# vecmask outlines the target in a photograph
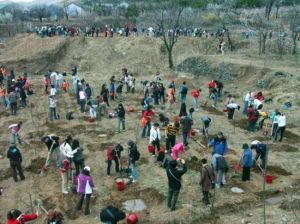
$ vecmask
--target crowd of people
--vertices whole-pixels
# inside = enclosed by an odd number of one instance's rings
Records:
[[[223,110],[226,114],[229,121],[234,120],[236,110],[240,110],[240,106],[231,94],[223,95],[223,82],[216,80],[210,81],[207,85],[207,98],[203,94],[201,88],[191,89],[187,82],[183,81],[179,86],[174,79],[164,83],[158,70],[154,80],[141,80],[143,95],[141,102],[142,111],[139,122],[141,127],[140,134],[141,139],[147,138],[149,141],[148,150],[166,172],[168,183],[167,205],[171,212],[175,210],[182,183],[181,178],[188,170],[188,165],[184,158],[189,154],[190,141],[195,133],[193,113],[202,111],[202,105],[206,105],[211,99],[211,106],[217,108],[221,98],[226,98]],[[123,104],[129,95],[136,94],[136,81],[134,75],[123,68],[119,77],[115,76],[110,77],[108,87],[104,82],[98,95],[85,79],[80,79],[76,65],[71,70],[71,80],[67,80],[67,73],[49,70],[43,77],[44,92],[49,98],[49,112],[48,118],[51,123],[61,118],[56,111],[57,101],[63,100],[63,95],[72,92],[76,95],[76,101],[78,108],[82,114],[88,113],[90,122],[98,118],[98,114],[105,119],[116,118],[116,133],[126,132],[126,113],[133,112],[130,108],[126,111]],[[79,196],[75,210],[81,210],[85,200],[84,215],[90,215],[90,202],[95,186],[92,176],[93,167],[86,165],[83,145],[78,140],[66,132],[66,136],[58,136],[54,134],[49,134],[42,137],[41,141],[46,145],[48,152],[43,171],[47,170],[53,158],[61,176],[61,192],[66,195],[73,191],[77,192]],[[216,136],[208,140],[207,147],[212,149],[210,158],[201,158],[202,168],[199,182],[203,195],[202,202],[206,205],[210,204],[211,197],[209,191],[214,188],[226,187],[225,173],[230,169],[225,157],[228,151],[227,136],[219,131]],[[286,116],[277,110],[269,114],[263,111],[263,103],[265,99],[262,92],[253,92],[249,91],[244,98],[242,113],[248,120],[247,132],[253,132],[263,128],[264,120],[269,119],[272,123],[272,129],[269,134],[276,140],[282,141],[286,124]],[[27,106],[26,97],[33,94],[29,80],[27,68],[16,80],[13,70],[9,73],[3,65],[0,69],[0,85],[3,108],[11,107],[11,115],[16,117],[18,108],[17,103],[20,99],[22,108]],[[128,174],[132,183],[138,182],[138,171],[137,162],[140,158],[139,146],[136,140],[128,139],[125,145],[113,143],[106,148],[107,166],[106,175],[111,177],[111,168],[114,160],[116,173],[121,172],[120,162],[124,148],[128,148]],[[250,181],[250,169],[255,165],[259,166],[262,170],[266,169],[268,150],[268,144],[258,141],[240,144],[243,151],[240,164],[243,169],[241,181]],[[22,154],[20,148],[24,142],[19,133],[22,128],[22,122],[18,122],[9,126],[10,136],[10,144],[7,154],[13,174],[14,181],[24,180],[25,176],[22,168]],[[126,217],[125,213],[110,205],[101,211],[101,220],[108,223],[116,223]],[[22,213],[18,210],[10,210],[7,216],[9,223],[22,223],[37,218],[39,213],[28,215]],[[210,115],[201,116],[203,138],[208,138],[208,131],[212,121]],[[50,211],[48,215],[48,223],[63,223],[63,217],[59,211]],[[180,104],[180,111],[174,120],[168,117],[176,104]],[[154,108],[162,105],[162,111],[158,115]],[[75,119],[70,112],[65,115],[67,120]],[[112,112],[108,112],[112,105],[118,105]],[[190,98],[192,102],[192,107],[186,109]],[[165,133],[161,132],[161,127],[165,128]],[[203,104],[199,102],[204,102],[204,97],[207,102]],[[182,139],[177,139],[180,133]],[[75,173],[72,168],[74,163]]]
[[[156,29],[151,26],[147,27],[140,27],[129,25],[114,27],[111,25],[106,25],[103,27],[98,26],[94,24],[95,25],[87,26],[83,28],[74,26],[56,25],[45,25],[40,27],[36,26],[35,29],[36,34],[42,37],[52,37],[58,35],[67,36],[71,36],[82,35],[90,37],[98,37],[102,36],[107,37],[113,37],[115,33],[120,36],[126,36],[124,37],[143,35],[141,36],[157,37],[161,37],[163,31],[159,28]],[[197,37],[203,37],[207,38],[212,37],[225,37],[225,29],[219,29],[210,32],[204,28],[198,27],[181,27],[183,28],[171,29],[165,31],[170,34],[173,33],[178,36]]]

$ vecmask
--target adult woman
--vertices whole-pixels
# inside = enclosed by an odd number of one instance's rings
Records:
[[[92,178],[90,175],[90,167],[88,166],[86,166],[78,177],[78,184],[77,191],[80,196],[76,208],[78,211],[82,209],[82,207],[84,199],[85,197],[85,207],[84,214],[86,215],[90,214],[89,203],[90,205],[90,199],[93,191],[94,185],[94,183]]]

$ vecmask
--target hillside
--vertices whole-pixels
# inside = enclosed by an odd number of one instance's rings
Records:
[[[137,78],[136,95],[125,94],[125,108],[131,106],[141,111],[142,89],[141,80],[154,80],[156,71],[160,71],[162,79],[165,84],[170,80],[175,80],[177,87],[185,80],[190,89],[200,87],[203,91],[201,97],[202,110],[194,113],[195,129],[202,129],[200,117],[207,114],[214,119],[210,131],[210,137],[221,131],[227,136],[230,150],[226,157],[231,167],[238,162],[242,154],[241,145],[257,139],[269,143],[270,150],[269,159],[269,173],[276,178],[273,183],[267,185],[267,223],[280,223],[283,218],[289,223],[298,223],[294,214],[299,214],[300,177],[299,168],[300,144],[299,95],[298,91],[300,82],[298,61],[288,58],[280,60],[271,56],[257,57],[244,52],[226,52],[224,56],[215,54],[215,49],[211,49],[207,56],[203,54],[203,44],[200,39],[190,38],[180,38],[174,50],[174,61],[177,66],[192,58],[200,58],[202,65],[198,68],[204,72],[194,75],[187,70],[196,65],[191,63],[184,72],[169,70],[166,56],[160,52],[161,40],[147,37],[127,38],[86,38],[82,37],[70,38],[40,38],[34,35],[16,36],[6,44],[6,48],[0,50],[0,62],[9,68],[14,68],[17,75],[22,70],[23,66],[27,66],[35,94],[29,97],[29,108],[21,109],[17,117],[13,117],[1,107],[0,126],[0,154],[5,155],[9,142],[8,125],[21,120],[24,124],[21,133],[27,143],[19,146],[23,154],[26,180],[16,184],[12,181],[8,160],[0,159],[0,186],[4,187],[4,193],[0,198],[0,222],[4,222],[5,215],[8,209],[16,207],[26,211],[30,209],[29,193],[35,199],[42,199],[47,209],[56,208],[64,212],[67,223],[81,224],[90,223],[100,223],[95,218],[102,207],[111,204],[120,206],[128,199],[143,199],[148,208],[138,213],[141,223],[217,223],[222,224],[261,223],[262,215],[262,175],[258,169],[253,169],[250,183],[242,183],[239,177],[234,177],[232,168],[227,174],[227,187],[216,190],[216,199],[213,212],[215,216],[214,220],[209,207],[205,207],[201,201],[201,191],[199,184],[200,159],[205,157],[210,159],[211,149],[200,147],[197,141],[206,145],[206,141],[199,132],[194,140],[190,140],[190,146],[186,156],[188,171],[183,178],[183,187],[179,195],[178,209],[170,213],[166,207],[167,181],[165,171],[156,164],[153,158],[147,151],[148,140],[140,139],[139,113],[126,113],[126,132],[115,134],[117,120],[101,117],[93,123],[87,123],[87,114],[81,114],[73,93],[59,93],[58,98],[58,109],[61,119],[52,123],[47,121],[48,107],[48,97],[43,92],[42,75],[49,69],[68,72],[67,81],[71,81],[70,72],[72,66],[77,65],[79,77],[84,78],[94,89],[94,95],[98,95],[102,84],[107,83],[112,75],[119,77],[122,68],[126,67]],[[87,165],[91,166],[97,189],[92,200],[92,214],[87,217],[80,213],[76,214],[74,209],[77,198],[75,194],[62,195],[60,177],[56,169],[52,166],[43,176],[39,174],[47,153],[46,148],[40,141],[40,136],[54,132],[63,139],[69,134],[79,139],[83,145]],[[283,143],[274,142],[260,130],[253,134],[245,133],[246,118],[240,112],[236,113],[235,121],[230,122],[222,111],[225,97],[222,98],[216,109],[210,106],[212,102],[207,101],[207,83],[216,76],[224,64],[229,66],[233,81],[224,81],[224,92],[233,94],[240,105],[247,90],[258,91],[258,81],[263,79],[267,83],[263,92],[267,99],[273,100],[263,106],[269,113],[277,107],[287,115],[288,125]],[[136,140],[142,157],[138,163],[139,178],[137,184],[129,184],[123,192],[118,192],[113,181],[118,175],[106,176],[105,148],[109,143],[120,143],[125,146],[128,139]],[[230,187],[241,187],[246,193],[236,195],[230,191]],[[167,115],[171,119],[179,113],[178,103]],[[282,104],[290,100],[294,106],[289,110],[282,110]],[[70,111],[74,111],[75,120],[67,121],[64,116]],[[126,167],[127,147],[122,156],[122,165]],[[111,111],[118,105],[114,101],[109,109]],[[161,113],[161,107],[157,106],[154,112]],[[187,109],[191,106],[191,99],[189,95]],[[99,134],[107,134],[106,138],[101,138]],[[283,72],[285,75],[275,75],[276,72]]]

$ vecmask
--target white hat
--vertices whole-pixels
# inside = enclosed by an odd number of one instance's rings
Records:
[[[90,173],[91,168],[89,166],[85,166],[84,169],[85,170],[89,171]]]
[[[260,143],[261,142],[257,140],[253,140],[255,141],[251,142],[251,145],[255,145]]]
[[[15,79],[12,79],[12,82],[15,82]]]

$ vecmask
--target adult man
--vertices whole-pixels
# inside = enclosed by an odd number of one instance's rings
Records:
[[[208,131],[211,121],[212,121],[211,118],[206,115],[205,115],[201,117],[201,119],[203,123],[202,132],[205,137],[208,138]]]
[[[186,82],[183,82],[180,88],[181,102],[182,103],[186,103],[186,96],[188,92],[188,88],[186,84]]]
[[[119,171],[119,163],[120,155],[120,151],[117,151],[117,146],[119,145],[111,145],[106,149],[107,161],[107,175],[110,176],[110,173],[112,162],[113,159],[115,162],[115,170],[117,174]]]
[[[244,153],[243,151],[242,165],[243,169],[242,174],[242,181],[249,181],[250,179],[250,170],[252,166],[252,151],[248,145],[249,144],[243,144],[242,149],[243,147]]]
[[[150,133],[149,144],[151,144],[155,147],[157,148],[157,152],[159,152],[160,148],[160,138],[161,140],[159,125],[158,123],[154,123],[154,124],[151,128]],[[152,155],[155,156],[155,150],[153,150]]]
[[[85,92],[82,88],[79,92],[79,97],[80,109],[81,113],[84,113],[86,109],[85,107],[86,103],[86,101],[87,97]]]
[[[233,120],[235,109],[239,110],[240,108],[240,106],[238,104],[234,103],[230,103],[225,106],[227,106],[227,110],[228,118],[229,120]]]
[[[215,184],[217,188],[218,188],[222,187],[225,183],[222,181],[225,180],[224,173],[227,171],[228,167],[227,163],[224,157],[221,155],[217,153],[215,153],[212,158],[212,162],[211,160],[212,166],[217,175],[217,176]]]
[[[266,169],[267,159],[268,148],[267,144],[265,144],[257,140],[256,140],[251,143],[251,149],[255,149],[256,151],[256,155],[253,161],[253,166],[257,161],[259,158],[261,161],[261,168],[265,170]]]
[[[220,154],[221,155],[225,155],[228,150],[227,140],[225,136],[224,136],[222,132],[218,132],[217,136],[210,141],[208,145],[208,147],[213,147],[212,155],[216,153]]]
[[[166,130],[165,129],[166,141],[166,152],[169,152],[170,148],[171,148],[175,145],[176,141],[176,135],[179,131],[180,124],[177,121],[176,123],[172,123],[168,124]]]
[[[16,183],[18,180],[17,173],[17,169],[19,173],[19,175],[21,180],[24,180],[25,178],[21,164],[22,162],[22,156],[19,150],[14,143],[11,143],[9,148],[7,152],[7,157],[10,161],[10,165],[12,169],[13,173],[13,178]]]
[[[248,108],[247,113],[248,121],[248,125],[247,129],[250,133],[250,131],[253,132],[255,131],[256,121],[257,123],[258,118],[257,114],[253,107],[253,105],[250,105]]]
[[[54,134],[49,134],[49,135],[42,137],[41,141],[44,142],[48,149],[48,153],[47,158],[45,163],[46,167],[50,164],[53,153],[55,153],[56,165],[58,167],[60,166],[59,155],[59,137]]]
[[[11,90],[8,96],[8,99],[10,103],[11,111],[11,115],[16,115],[17,109],[17,102],[19,98],[19,94],[14,90],[12,92]]]
[[[215,178],[215,175],[213,169],[207,164],[207,160],[205,158],[201,160],[202,165],[202,169],[200,179],[200,184],[202,188],[203,198],[202,197],[202,202],[207,205],[210,204],[209,197],[209,190],[212,189]]]
[[[57,119],[56,106],[56,102],[58,101],[54,98],[56,97],[52,95],[53,96],[49,96],[49,120],[52,121]]]
[[[187,172],[187,167],[184,160],[182,159],[176,159],[178,160],[173,160],[169,162],[168,168],[166,170],[167,175],[168,179],[168,185],[169,185],[167,201],[167,206],[172,210],[170,211],[174,211],[176,206],[177,201],[181,186],[181,176]],[[179,167],[182,166],[182,167],[180,170]]]
[[[143,118],[145,122],[145,124],[142,131],[141,137],[144,138],[146,135],[147,134],[147,136],[150,136],[151,124],[151,119],[154,114],[155,113],[151,110],[150,106],[146,106],[146,110],[143,113]],[[146,132],[147,130],[147,133]]]
[[[137,145],[131,140],[130,139],[127,143],[127,144],[129,148],[129,162],[131,170],[131,174],[132,182],[133,183],[137,182],[138,172],[137,174],[136,162],[139,158],[140,155],[137,149]]]
[[[285,115],[280,113],[278,119],[278,127],[275,134],[274,141],[278,141],[277,140],[278,135],[280,135],[279,142],[281,142],[283,138],[283,134],[285,130],[286,126],[286,117]]]
[[[183,116],[180,121],[181,129],[182,133],[183,143],[186,147],[188,144],[187,137],[188,139],[188,133],[190,132],[193,122],[188,116]]]

